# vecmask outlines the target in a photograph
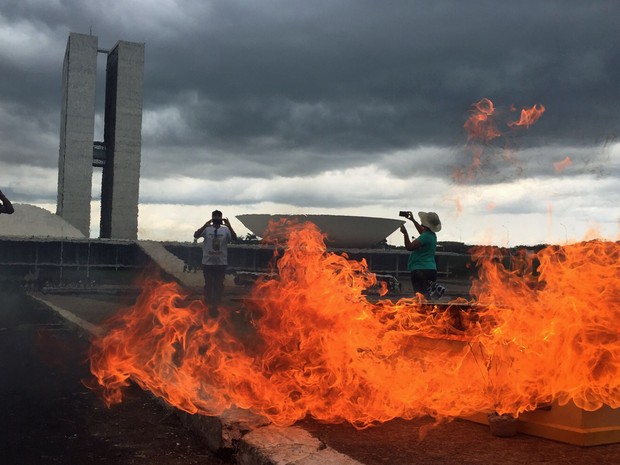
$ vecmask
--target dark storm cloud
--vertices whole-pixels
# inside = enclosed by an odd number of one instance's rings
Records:
[[[4,2],[0,10],[3,26],[11,26],[10,37],[2,40],[0,67],[4,81],[0,91],[2,148],[0,154],[5,162],[20,159],[36,165],[54,166],[58,148],[49,144],[50,135],[58,133],[61,68],[69,31],[97,34],[101,48],[110,48],[120,39],[146,43],[143,155],[143,173],[153,177],[209,171],[216,176],[290,176],[367,164],[387,153],[429,146],[453,147],[456,155],[465,143],[464,123],[471,104],[486,96],[501,106],[544,104],[548,111],[519,141],[519,148],[546,145],[588,146],[598,144],[620,128],[619,94],[620,54],[616,39],[620,5],[615,1],[540,1],[505,2],[483,1],[278,1],[182,1],[171,3],[140,1],[94,2],[79,0],[58,2]],[[425,176],[449,176],[454,168],[444,159],[430,158],[410,168]],[[37,41],[25,57],[10,48],[10,38],[35,30]],[[507,175],[500,168],[493,181]]]
[[[191,73],[189,85],[202,90],[209,100],[226,103],[217,124],[199,124],[210,119],[208,105],[194,113],[198,126],[206,129],[205,136],[215,143],[239,139],[244,143],[256,133],[277,136],[285,149],[291,144],[331,151],[350,150],[371,153],[422,144],[450,145],[464,140],[462,126],[470,104],[485,96],[501,104],[525,106],[543,102],[548,110],[537,131],[532,131],[531,142],[571,140],[588,144],[606,129],[618,127],[618,113],[608,105],[618,64],[618,52],[613,40],[616,22],[603,6],[619,11],[612,3],[575,4],[525,3],[511,4],[483,3],[487,8],[473,7],[471,1],[433,7],[427,2],[389,2],[378,9],[373,2],[331,2],[312,6],[316,10],[280,18],[270,10],[253,11],[237,10],[234,4],[217,11],[203,32],[204,43],[193,49],[200,72]],[[251,13],[252,21],[220,20],[243,17]],[[323,112],[304,112],[308,105],[319,107]]]

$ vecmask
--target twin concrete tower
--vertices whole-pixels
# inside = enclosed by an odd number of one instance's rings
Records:
[[[99,50],[97,36],[70,33],[67,44],[63,67],[63,94],[61,110],[57,213],[87,237],[90,233],[90,213],[93,166],[102,167],[100,238],[137,240],[139,180],[140,171],[144,68],[144,44],[120,41],[110,50]],[[104,125],[104,141],[94,141],[96,69],[98,52],[107,54]]]

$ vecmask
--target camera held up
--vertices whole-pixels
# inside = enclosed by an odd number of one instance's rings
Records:
[[[413,214],[409,211],[400,211],[399,214],[399,216],[407,218]]]

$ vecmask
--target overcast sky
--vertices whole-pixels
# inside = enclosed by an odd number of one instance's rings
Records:
[[[32,203],[55,211],[58,156],[62,65],[69,32],[96,34],[100,48],[112,48],[119,39],[145,43],[145,74],[139,232],[142,239],[188,240],[215,207],[222,209],[241,234],[248,232],[233,216],[245,213],[322,213],[396,217],[399,210],[435,210],[445,226],[438,239],[515,245],[579,240],[587,236],[618,240],[620,227],[620,42],[618,38],[620,3],[616,0],[428,1],[402,0],[247,0],[4,0],[0,5],[0,188],[15,202]],[[469,139],[464,127],[474,104],[486,97],[494,102],[499,136],[483,145]],[[102,139],[105,57],[100,54],[95,139]],[[546,108],[539,121],[526,128],[507,124],[519,119],[521,108]],[[94,175],[92,236],[97,236],[100,173]],[[481,154],[479,169],[469,169],[475,153]],[[398,233],[389,242],[401,243]]]

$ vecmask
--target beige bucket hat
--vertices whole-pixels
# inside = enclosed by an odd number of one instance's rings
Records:
[[[434,232],[439,232],[442,227],[441,222],[438,216],[435,212],[418,212],[418,216],[420,217],[420,224],[428,228]]]

